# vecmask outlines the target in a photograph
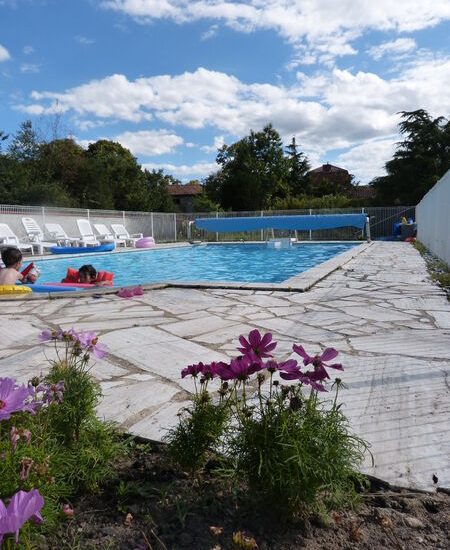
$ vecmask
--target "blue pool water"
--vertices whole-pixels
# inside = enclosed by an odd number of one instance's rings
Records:
[[[84,264],[92,264],[96,269],[114,272],[114,286],[119,286],[172,281],[261,282],[279,283],[327,260],[336,255],[354,247],[355,243],[298,244],[286,249],[269,248],[264,244],[241,244],[197,246],[103,254],[85,254],[81,257],[59,257],[58,259],[42,260],[36,262],[42,272],[39,282],[58,282],[64,278],[68,267],[78,268]]]

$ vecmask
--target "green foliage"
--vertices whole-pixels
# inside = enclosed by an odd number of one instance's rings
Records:
[[[12,204],[24,204],[123,210],[154,211],[176,211],[173,201],[167,191],[167,185],[175,181],[171,176],[165,175],[160,171],[143,171],[132,154],[118,143],[102,140],[92,143],[86,151],[72,139],[54,139],[47,142],[39,138],[38,133],[29,120],[23,123],[11,142],[6,152],[0,151],[0,202]],[[0,145],[9,137],[0,132]]]
[[[202,194],[194,198],[193,203],[193,212],[212,212],[223,211],[219,204],[213,201],[206,195]]]
[[[378,202],[382,204],[417,204],[426,193],[446,172],[450,167],[450,121],[442,117],[433,119],[425,110],[421,109],[411,112],[401,112],[402,118],[399,128],[404,140],[400,142],[392,160],[386,163],[386,176],[376,178],[372,183],[377,190]]]
[[[307,209],[345,208],[353,205],[353,201],[344,195],[335,195],[331,194],[318,197],[303,195],[296,197],[291,196],[287,198],[274,201],[272,209],[277,210],[285,210],[294,209],[298,210]]]
[[[221,436],[222,436],[229,413],[228,408],[221,402],[217,404],[213,403],[207,391],[202,391],[193,398],[191,406],[181,411],[179,423],[175,428],[171,429],[165,439],[168,444],[169,456],[184,469],[194,472],[204,467],[212,451],[217,451]]]
[[[347,420],[335,402],[331,408],[319,402],[316,392],[312,392],[307,400],[296,387],[275,389],[271,399],[265,401],[259,409],[239,415],[239,427],[231,437],[230,450],[235,462],[237,479],[246,479],[253,496],[270,504],[278,514],[289,517],[296,515],[308,506],[324,505],[341,507],[354,491],[355,470],[362,461],[366,447],[364,442],[350,433]]]
[[[205,188],[208,195],[214,202],[219,202],[223,208],[235,210],[256,210],[268,207],[276,197],[287,195],[289,191],[288,178],[289,168],[287,159],[284,157],[281,139],[277,132],[270,123],[258,132],[251,131],[250,135],[229,146],[224,145],[219,151],[216,159],[221,168],[218,173],[210,176],[205,183]]]
[[[287,154],[288,164],[288,182],[292,195],[296,196],[309,192],[310,188],[310,183],[307,175],[311,167],[307,157],[303,152],[299,152],[298,149],[295,137],[293,137],[291,142],[285,149]]]
[[[54,385],[60,381],[64,381],[64,398],[58,407],[52,407],[49,413],[49,427],[54,433],[62,436],[66,445],[78,444],[82,430],[88,427],[95,419],[95,408],[99,401],[101,393],[99,386],[92,378],[87,369],[85,361],[74,365],[68,365],[64,362],[57,361],[53,365],[45,380],[49,383]]]
[[[425,259],[430,276],[435,281],[447,292],[448,299],[450,300],[450,266],[432,254],[430,252],[421,242],[415,240],[414,246]]]
[[[308,356],[302,346],[293,345],[293,351],[303,357],[306,363],[300,366],[296,360],[278,362],[268,353],[276,347],[271,334],[261,335],[256,329],[247,337],[239,337],[241,355],[227,363],[195,364],[183,369],[182,376],[192,375],[195,388],[191,406],[183,409],[177,426],[171,430],[167,438],[169,455],[183,468],[199,472],[214,452],[219,466],[212,473],[233,480],[235,487],[243,487],[251,505],[287,520],[328,509],[348,506],[357,502],[356,490],[364,485],[364,477],[357,472],[368,449],[368,444],[353,434],[338,401],[339,390],[343,385],[340,379],[336,379],[332,387],[335,395],[327,400],[319,399],[319,393],[327,391],[323,384],[330,377],[326,368],[343,369],[341,364],[326,365],[323,361],[334,359],[338,353],[332,348],[327,348],[322,355]],[[208,382],[215,377],[222,380],[217,404],[213,402],[208,392]],[[282,379],[289,380],[288,385],[281,385]]]
[[[55,530],[63,516],[61,509],[63,503],[82,493],[97,491],[101,485],[116,475],[111,466],[114,460],[126,451],[115,426],[96,419],[95,409],[100,397],[99,385],[90,376],[88,366],[89,356],[76,339],[71,339],[66,332],[63,352],[57,361],[53,362],[49,373],[44,380],[36,378],[31,381],[39,397],[34,398],[36,413],[22,412],[14,413],[9,420],[0,420],[0,498],[5,502],[19,490],[38,489],[45,503],[42,513],[45,522],[40,526],[28,522],[21,532],[21,543],[29,548],[38,532],[47,533]],[[21,434],[15,449],[10,438],[13,432]]]
[[[144,170],[144,179],[145,191],[143,199],[146,210],[160,212],[174,212],[176,209],[174,202],[168,192],[168,185],[175,183],[181,183],[170,176],[164,174],[162,170],[151,170],[153,171]]]

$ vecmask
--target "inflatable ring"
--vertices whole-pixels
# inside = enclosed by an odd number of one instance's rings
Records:
[[[155,242],[153,237],[143,237],[135,242],[135,247],[138,248],[151,248],[156,247]]]
[[[27,294],[32,292],[32,289],[26,286],[18,285],[0,285],[0,295],[6,295],[23,294]]]

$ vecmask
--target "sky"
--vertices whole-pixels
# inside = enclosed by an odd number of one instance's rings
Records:
[[[450,116],[450,0],[44,0],[0,0],[0,130],[13,136],[23,121],[30,119],[45,140],[70,136],[83,146],[102,138],[117,141],[132,152],[145,169],[162,169],[183,181],[204,178],[218,169],[215,159],[219,146],[232,143],[272,122],[286,146],[294,136],[301,150],[307,154],[313,167],[329,162],[347,169],[363,184],[384,173],[384,163],[391,158],[398,140],[399,112],[424,108],[433,116]]]

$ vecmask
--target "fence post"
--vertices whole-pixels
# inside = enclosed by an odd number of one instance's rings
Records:
[[[261,241],[264,241],[264,231],[265,230],[261,229],[261,237],[260,235]],[[263,217],[264,213],[263,209],[262,211],[261,209],[261,217]]]
[[[311,242],[312,238],[312,231],[310,228],[309,233],[309,239]],[[312,209],[309,209],[309,215],[312,215]]]
[[[174,231],[175,243],[177,240],[177,217],[175,212],[174,214]]]
[[[366,222],[366,226],[368,223],[368,229],[369,235],[368,239],[370,240],[370,218],[368,217]],[[362,238],[364,238],[364,229],[363,227],[361,234]],[[361,213],[364,214],[365,212],[365,210],[363,206],[361,209]],[[367,231],[367,226],[366,228],[366,233]]]
[[[151,236],[154,237],[154,225],[153,212],[150,213],[151,221]]]
[[[91,210],[87,209],[87,215],[88,221],[90,218],[90,211]]]
[[[220,233],[216,232],[216,242],[220,241],[219,240],[219,234]],[[218,216],[218,211],[216,211],[216,219],[218,219],[219,215]]]
[[[45,231],[45,220],[46,222],[45,214],[45,208],[43,205],[42,210],[42,217],[44,229]]]
[[[125,227],[125,211],[122,211],[122,216],[123,224]]]

